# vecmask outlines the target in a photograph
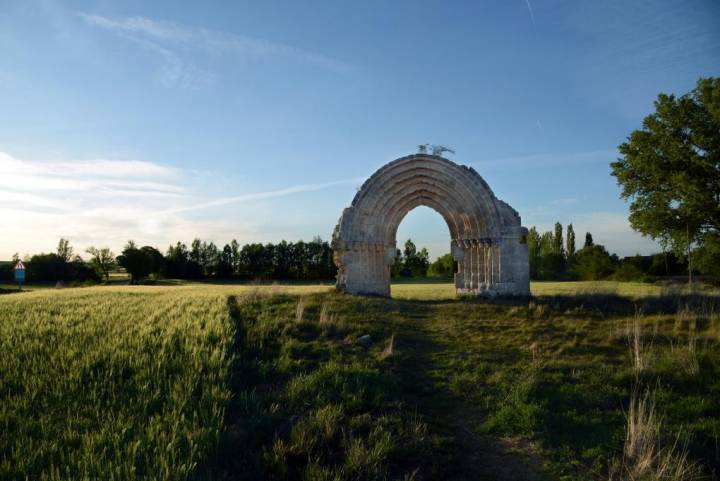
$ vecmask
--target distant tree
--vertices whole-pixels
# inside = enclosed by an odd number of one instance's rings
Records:
[[[290,258],[289,262],[292,278],[297,279],[306,279],[308,275],[309,267],[308,265],[309,259],[308,247],[306,243],[302,241],[298,241],[289,245]],[[272,249],[272,245],[267,245],[266,249]]]
[[[83,283],[88,282],[93,283],[98,282],[101,280],[99,275],[92,266],[83,261],[79,256],[75,256],[73,260],[68,265],[68,275],[67,279],[71,282],[78,282]]]
[[[177,242],[175,246],[169,246],[165,256],[165,275],[170,278],[187,279],[198,279],[202,277],[202,266],[190,258],[190,252],[185,243]]]
[[[622,188],[621,198],[630,200],[630,223],[634,229],[657,240],[664,246],[669,246],[676,254],[688,257],[688,281],[692,282],[692,264],[690,257],[694,246],[703,246],[706,239],[713,239],[720,229],[720,78],[699,79],[695,89],[679,98],[661,93],[655,103],[655,112],[645,118],[641,129],[633,131],[626,142],[619,146],[621,157],[611,164],[613,174]]]
[[[417,253],[417,248],[412,240],[413,239],[409,239],[405,241],[405,245],[403,248],[403,258],[407,259],[410,258],[414,257]]]
[[[556,222],[554,227],[553,244],[553,253],[563,257],[565,255],[563,243],[563,232],[562,223]]]
[[[233,239],[230,244],[231,252],[231,261],[232,265],[233,273],[238,273],[239,267],[240,247],[237,240]]]
[[[567,259],[569,260],[573,258],[575,254],[576,250],[575,241],[575,234],[574,229],[572,223],[569,223],[567,227],[566,241],[566,245]]]
[[[64,258],[57,254],[53,253],[47,254],[42,253],[40,254],[32,255],[30,259],[26,264],[26,273],[29,281],[44,282],[50,282],[69,281],[69,264]]]
[[[117,257],[117,263],[125,269],[131,275],[131,283],[136,283],[141,280],[147,278],[152,271],[152,261],[146,252],[137,248],[135,243],[130,240],[123,250],[120,256]]]
[[[77,257],[69,262],[55,253],[50,254],[39,254],[31,256],[26,265],[28,280],[38,282],[95,282],[100,279],[93,269]]]
[[[189,259],[197,264],[202,266],[202,259],[203,255],[202,250],[202,241],[196,237],[191,243],[189,254]]]
[[[394,277],[402,275],[403,268],[404,266],[402,252],[401,250],[396,248],[396,251],[393,264],[391,268],[391,276]]]
[[[412,272],[416,257],[417,253],[417,249],[415,245],[410,238],[404,243],[403,256],[403,267],[401,271],[401,275],[409,277],[412,276]]]
[[[556,237],[552,231],[548,231],[543,233],[540,239],[540,255],[538,273],[538,278],[543,279],[558,279],[562,277],[564,273],[564,256],[558,252],[558,244]]]
[[[337,274],[337,267],[334,261],[334,254],[332,249],[329,243],[326,240],[323,244],[323,255],[322,253],[323,272],[322,279],[328,279],[335,278]]]
[[[656,276],[677,276],[682,275],[687,272],[687,266],[678,256],[671,251],[666,251],[661,253],[657,253],[651,256],[650,265],[648,269],[648,274]]]
[[[541,235],[540,240],[540,253],[541,257],[546,257],[551,255],[555,253],[555,245],[553,233],[552,231],[546,231]]]
[[[0,283],[10,283],[14,282],[14,267],[16,263],[10,262],[8,263],[0,262]]]
[[[408,277],[426,277],[429,266],[429,255],[427,249],[423,248],[419,252],[411,239],[408,239],[405,244],[403,252],[403,266],[401,270],[401,275]]]
[[[140,250],[144,253],[149,264],[149,273],[157,277],[161,276],[165,271],[165,259],[161,252],[154,247],[148,246],[143,246]]]
[[[429,253],[424,246],[417,254],[416,259],[416,263],[412,272],[413,277],[426,277],[430,265],[429,258]]]
[[[231,245],[226,244],[223,248],[219,256],[219,261],[217,265],[217,276],[221,278],[231,278],[233,274],[234,270],[233,263],[233,251]]]
[[[430,277],[452,277],[455,272],[455,263],[454,259],[450,253],[447,253],[442,256],[438,257],[434,262],[430,264],[427,275]]]
[[[66,262],[70,262],[73,257],[73,249],[70,245],[68,239],[61,238],[58,244],[57,253],[58,257],[62,259]]]
[[[273,278],[278,279],[287,279],[293,277],[298,278],[302,273],[302,267],[299,273],[293,268],[297,264],[293,261],[293,257],[297,252],[294,246],[283,240],[273,247]]]
[[[322,240],[321,236],[315,236],[312,241],[305,244],[306,260],[307,265],[305,275],[305,279],[310,280],[326,280],[332,278],[336,272],[333,268],[332,253],[328,243]]]
[[[421,144],[417,146],[418,152],[418,153],[422,154],[426,154],[428,151],[429,144],[425,143],[427,144]]]
[[[107,247],[102,248],[90,247],[85,251],[91,255],[90,264],[100,276],[104,276],[106,281],[109,281],[109,272],[117,267],[117,264],[114,253]]]
[[[257,279],[262,277],[264,268],[266,253],[265,245],[258,243],[250,243],[243,246],[240,251],[240,259],[239,263],[240,267],[239,271],[241,276],[247,279]]]
[[[535,226],[533,226],[529,231],[526,237],[526,240],[528,248],[529,264],[530,275],[531,279],[539,279],[540,261],[540,236]]]
[[[205,276],[208,277],[216,275],[218,262],[219,262],[219,252],[217,247],[212,241],[208,243],[202,242],[202,259],[201,263]]]
[[[583,248],[584,247],[587,247],[595,245],[594,244],[593,238],[591,233],[590,232],[586,232],[585,240]]]

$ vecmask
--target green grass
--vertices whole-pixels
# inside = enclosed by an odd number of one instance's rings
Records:
[[[349,480],[353,479],[582,480],[605,479],[623,458],[627,411],[633,390],[652,391],[663,424],[660,442],[669,447],[678,439],[709,479],[720,467],[720,301],[716,290],[695,291],[632,283],[532,283],[533,300],[455,300],[449,284],[393,284],[393,300],[334,294],[329,286],[257,286],[249,285],[113,286],[28,292],[0,297],[0,479],[238,479]],[[632,351],[634,326],[639,329],[641,369],[636,368]],[[357,342],[362,335],[372,336],[368,345]]]
[[[535,281],[531,282],[531,291],[534,296],[572,296],[595,295],[610,295],[634,298],[639,298],[653,296],[663,296],[686,293],[689,289],[684,285],[668,287],[659,285],[636,282],[592,281],[558,282]],[[456,298],[455,291],[452,283],[445,282],[419,283],[402,282],[391,285],[391,290],[393,298],[416,300],[446,300]],[[707,288],[697,287],[700,291],[707,291]]]

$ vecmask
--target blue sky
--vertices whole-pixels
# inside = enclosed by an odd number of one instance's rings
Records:
[[[55,1],[3,0],[0,4],[0,218],[0,257],[52,250],[61,236],[68,237],[79,251],[92,244],[119,250],[128,238],[165,249],[170,242],[198,237],[222,244],[235,237],[241,242],[328,238],[343,207],[349,204],[361,181],[389,160],[414,152],[417,143],[440,143],[456,149],[452,160],[475,167],[500,197],[518,209],[526,226],[573,222],[581,238],[587,230],[619,255],[650,252],[657,247],[628,228],[626,206],[608,169],[618,146],[652,109],[658,92],[685,94],[701,76],[720,75],[720,1],[605,1],[563,0],[299,2]],[[399,242],[410,236],[437,256],[448,250],[449,233],[438,213],[418,207],[400,225]]]

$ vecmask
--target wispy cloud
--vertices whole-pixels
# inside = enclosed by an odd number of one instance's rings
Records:
[[[222,55],[242,56],[248,58],[271,58],[282,59],[317,67],[339,73],[346,73],[352,70],[352,65],[317,52],[257,38],[202,28],[182,25],[171,22],[155,20],[144,17],[113,18],[87,13],[79,13],[80,18],[89,25],[106,30],[158,54],[163,60],[163,67],[158,78],[165,84],[188,86],[201,82],[210,82],[214,80],[215,74],[197,67],[188,58],[190,53],[215,56]]]
[[[0,217],[7,228],[0,237],[0,260],[8,258],[15,252],[32,253],[51,250],[59,237],[69,238],[80,252],[90,245],[109,246],[117,251],[129,239],[162,248],[172,242],[200,237],[220,241],[236,238],[240,241],[263,238],[266,221],[257,213],[269,209],[262,201],[324,190],[337,186],[360,183],[363,179],[349,179],[313,184],[304,184],[228,197],[214,198],[203,195],[192,184],[193,173],[151,162],[134,160],[28,161],[0,152]],[[241,207],[221,212],[218,208],[228,205]]]
[[[531,4],[529,0],[525,0],[528,10],[530,18],[534,26],[536,24],[534,15],[533,10]]]
[[[608,0],[601,2],[565,2],[567,8],[559,9],[557,20],[578,39],[573,47],[580,55],[568,55],[568,61],[572,62],[568,72],[579,92],[575,95],[605,110],[613,110],[635,121],[645,115],[659,92],[686,85],[683,90],[675,93],[682,94],[699,76],[714,75],[720,60],[720,34],[717,25],[720,3],[706,1],[703,8],[688,8],[684,2],[659,2],[652,0],[629,2],[622,0]]]
[[[225,205],[287,196],[293,194],[323,190],[332,187],[343,185],[353,184],[357,185],[363,182],[364,178],[354,178],[324,183],[314,184],[304,184],[270,191],[250,193],[237,196],[227,197],[199,203],[182,207],[172,208],[158,212],[152,215],[164,215],[205,209]]]
[[[47,162],[30,161],[17,159],[6,153],[0,152],[0,170],[3,174],[2,179],[3,189],[10,192],[58,192],[88,194],[99,191],[109,195],[137,195],[177,197],[184,193],[184,189],[168,181],[180,175],[176,169],[148,162],[135,160],[122,161],[99,159],[95,160]]]

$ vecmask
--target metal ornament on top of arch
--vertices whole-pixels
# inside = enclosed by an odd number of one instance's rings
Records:
[[[363,185],[354,198],[350,207],[345,208],[333,233],[332,242],[335,263],[338,268],[337,289],[351,293],[390,296],[390,272],[396,253],[396,235],[399,224],[408,212],[420,205],[432,208],[444,218],[450,231],[452,255],[456,262],[455,285],[457,293],[484,296],[508,295],[527,296],[529,291],[528,249],[523,240],[528,230],[521,226],[520,215],[506,203],[496,198],[489,186],[473,168],[459,165],[442,157],[424,154],[417,154],[400,158],[387,164],[374,173]]]

